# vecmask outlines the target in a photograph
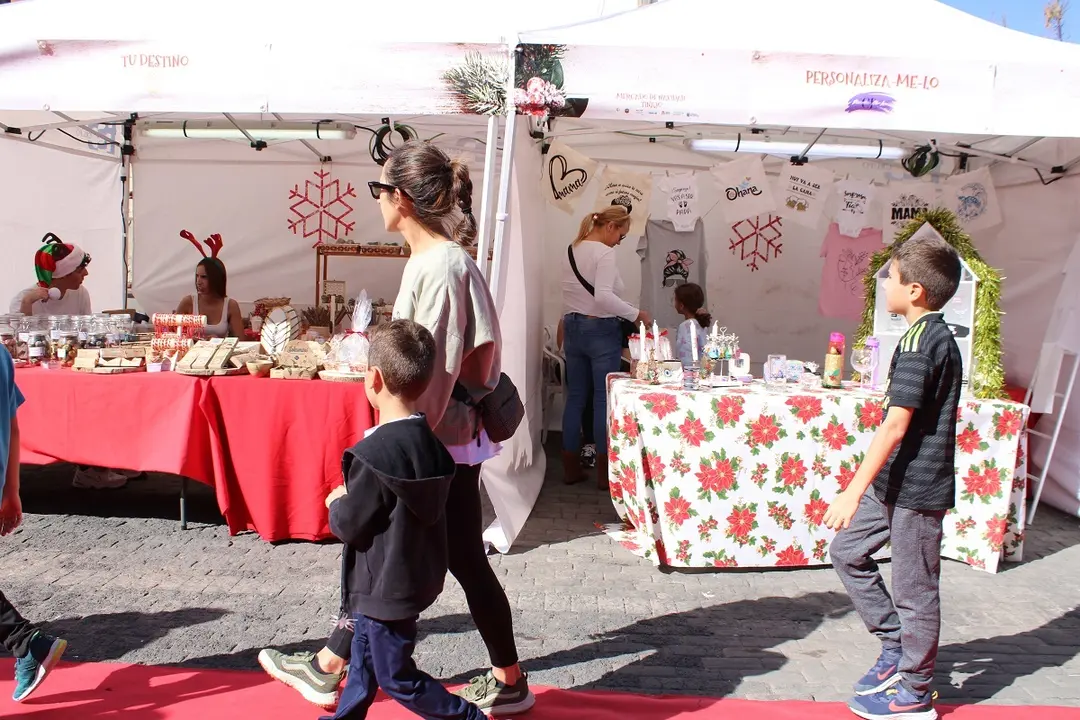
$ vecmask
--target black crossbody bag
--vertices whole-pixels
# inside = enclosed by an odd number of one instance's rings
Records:
[[[591,296],[595,297],[595,290],[594,286],[586,281],[579,271],[573,252],[573,245],[568,245],[567,252],[569,261],[571,268],[577,279],[582,286]],[[622,348],[629,348],[629,338],[638,332],[638,327],[635,323],[624,318],[618,318],[620,323],[620,331]]]

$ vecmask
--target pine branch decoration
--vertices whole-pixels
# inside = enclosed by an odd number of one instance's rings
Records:
[[[463,63],[444,72],[443,78],[460,104],[462,112],[483,115],[500,115],[505,113],[506,103],[507,68],[477,52],[468,52]]]
[[[978,278],[975,303],[975,322],[972,331],[972,360],[974,367],[970,379],[974,395],[981,399],[1006,399],[1001,340],[1001,275],[982,259],[952,211],[940,207],[923,211],[896,232],[894,243],[874,255],[864,280],[866,298],[862,321],[853,341],[856,347],[862,347],[866,339],[872,335],[878,272],[886,265],[895,250],[927,222],[954,248]]]

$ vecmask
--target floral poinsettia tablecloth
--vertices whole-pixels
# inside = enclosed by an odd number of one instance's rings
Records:
[[[793,385],[778,391],[760,385],[689,392],[678,388],[649,385],[621,374],[608,377],[610,494],[622,522],[606,530],[625,547],[659,565],[682,567],[770,567],[828,565],[828,545],[835,534],[822,524],[829,502],[850,482],[883,418],[883,393],[851,388],[840,390],[804,390]],[[957,422],[956,507],[946,517],[942,555],[994,573],[1001,560],[1022,560],[1026,472],[1026,406],[1006,401],[964,399],[961,403]]]

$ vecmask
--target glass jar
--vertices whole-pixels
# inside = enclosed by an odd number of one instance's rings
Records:
[[[92,315],[85,315],[76,317],[76,325],[80,347],[85,347],[93,320]]]
[[[48,329],[51,342],[57,342],[60,340],[61,324],[64,319],[62,316],[57,316],[48,316]]]
[[[111,335],[111,328],[108,321],[108,316],[95,315],[92,319],[87,335],[86,348],[95,349],[103,349],[109,346],[108,342]]]
[[[13,320],[12,316],[4,315],[0,317],[0,343],[7,349],[13,360],[17,357],[18,352],[17,345],[17,328],[12,325]]]
[[[119,344],[135,342],[134,321],[131,316],[122,314],[113,316],[113,324],[116,343]]]
[[[35,321],[31,319],[30,328],[28,332],[27,353],[27,362],[32,365],[39,365],[48,361],[51,347],[49,321]]]
[[[845,359],[845,338],[843,334],[834,332],[830,336],[828,348],[825,360],[822,378],[822,387],[836,389],[842,388],[842,376]]]
[[[60,338],[53,343],[54,349],[54,359],[67,366],[73,365],[79,348],[78,339],[77,318],[68,316],[60,319]]]
[[[21,362],[28,362],[28,345],[30,338],[30,332],[33,321],[33,316],[22,316],[18,319],[17,332],[18,353],[15,359]]]

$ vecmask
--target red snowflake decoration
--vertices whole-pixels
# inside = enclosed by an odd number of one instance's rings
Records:
[[[758,261],[765,263],[781,254],[782,248],[782,222],[780,216],[770,214],[740,221],[732,226],[734,236],[730,240],[729,249],[741,259],[751,271],[758,271]],[[762,223],[763,217],[768,219]]]
[[[344,241],[355,226],[355,222],[346,221],[354,209],[347,198],[356,198],[356,192],[351,183],[343,183],[337,179],[331,179],[329,170],[314,171],[317,180],[307,180],[302,187],[298,182],[290,191],[289,199],[294,202],[289,206],[292,216],[287,223],[292,232],[305,238],[315,237],[313,248],[328,241]]]

